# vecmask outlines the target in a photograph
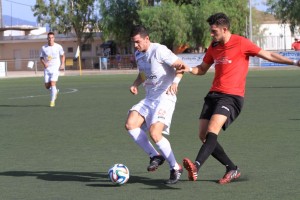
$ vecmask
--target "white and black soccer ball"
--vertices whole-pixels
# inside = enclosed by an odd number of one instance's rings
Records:
[[[108,170],[108,174],[109,178],[113,184],[120,185],[122,185],[126,183],[129,179],[130,174],[129,173],[129,169],[123,164],[115,164]]]

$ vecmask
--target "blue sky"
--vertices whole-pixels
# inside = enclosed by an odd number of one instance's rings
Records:
[[[5,15],[13,16],[13,17],[35,22],[36,20],[36,19],[33,15],[33,11],[32,13],[31,8],[36,2],[36,0],[2,0],[2,14]]]
[[[256,7],[257,9],[262,11],[266,11],[267,7],[266,5],[265,7],[265,2],[268,0],[251,0],[252,6]]]
[[[26,20],[34,22],[36,22],[36,18],[33,16],[33,12],[31,11],[31,7],[36,4],[36,0],[25,0],[27,1],[21,0],[2,0],[2,11],[3,15],[7,15],[12,16],[16,18],[20,18]],[[252,6],[255,6],[257,9],[265,11],[267,7],[265,5],[264,7],[264,2],[266,2],[266,0],[251,0],[252,2]]]

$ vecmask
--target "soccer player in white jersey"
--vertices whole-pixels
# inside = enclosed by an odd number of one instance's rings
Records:
[[[162,133],[169,134],[169,130],[171,123],[172,116],[174,111],[177,98],[176,95],[179,81],[182,77],[181,73],[176,73],[176,69],[185,64],[174,54],[174,53],[165,46],[157,43],[150,42],[148,31],[142,26],[138,25],[133,28],[131,35],[131,39],[136,49],[135,56],[139,72],[137,77],[130,88],[130,92],[136,96],[138,93],[138,87],[142,84],[146,92],[145,98],[131,108],[126,121],[125,127],[133,139],[150,157],[150,164],[147,169],[149,171],[154,171],[166,160],[168,161],[170,168],[170,177],[166,182],[166,184],[174,184],[178,182],[183,171],[182,166],[177,163],[169,141]],[[146,132],[148,131],[152,140],[158,148],[159,152],[156,149],[148,139]]]
[[[54,42],[55,38],[54,34],[53,32],[49,32],[47,36],[48,44],[42,46],[40,54],[40,60],[42,63],[44,67],[44,75],[45,85],[46,89],[50,89],[51,92],[50,107],[54,107],[58,92],[59,91],[56,86],[56,82],[58,81],[59,73],[59,69],[63,69],[64,68],[65,58],[64,51],[61,45]]]

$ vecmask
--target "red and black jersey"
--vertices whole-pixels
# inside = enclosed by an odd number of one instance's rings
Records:
[[[236,95],[244,97],[245,93],[246,78],[248,71],[249,60],[249,56],[256,56],[259,52],[262,49],[256,45],[249,40],[241,36],[232,34],[229,41],[225,44],[221,44],[217,42],[213,42],[209,47],[204,57],[203,61],[208,64],[211,64],[215,63],[215,75],[212,86],[210,91],[220,92],[222,93]]]

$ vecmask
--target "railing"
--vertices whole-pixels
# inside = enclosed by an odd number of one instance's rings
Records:
[[[93,57],[85,58],[81,59],[81,70],[119,70],[136,69],[136,64],[133,58],[133,55],[115,55],[117,56],[101,57]],[[44,68],[38,57],[33,59],[20,59],[4,60],[0,60],[0,73],[2,72],[2,76],[0,75],[0,77],[7,76],[9,76],[11,73],[22,72],[33,75],[41,75],[44,69]],[[66,58],[65,67],[64,71],[73,70],[80,70],[79,59],[75,60],[72,58]]]
[[[73,60],[73,58],[66,58],[65,67],[64,72],[68,71],[81,70],[89,70],[92,74],[94,71],[115,70],[128,70],[137,68],[136,63],[134,59],[132,54],[127,55],[117,55],[106,57],[93,57],[81,59],[81,68],[80,70],[79,60]],[[44,68],[41,63],[39,57],[34,59],[24,59],[4,60],[0,60],[0,77],[10,76],[12,74],[16,74],[16,72],[21,72],[27,75],[32,75],[30,76],[38,75],[42,75]],[[204,55],[204,53],[199,54],[178,54],[178,57],[182,60],[188,65],[193,67],[201,63]],[[250,57],[249,67],[263,67],[282,66],[282,65],[269,62],[264,60],[257,57]],[[277,52],[293,60],[295,59],[298,60],[300,59],[300,51],[283,51]]]

